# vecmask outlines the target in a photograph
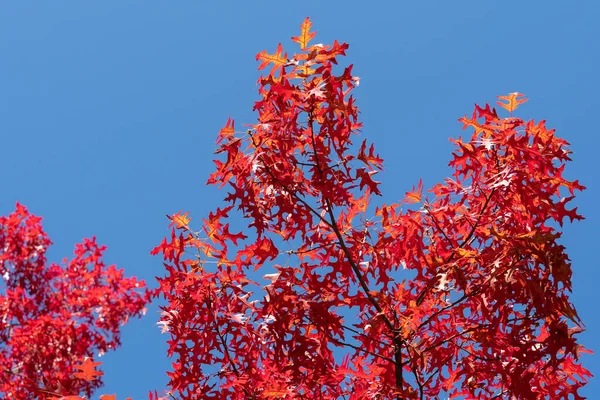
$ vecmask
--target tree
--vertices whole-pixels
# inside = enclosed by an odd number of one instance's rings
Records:
[[[383,204],[375,199],[382,194],[375,177],[384,164],[371,143],[352,143],[362,128],[352,93],[359,83],[350,66],[340,69],[337,58],[345,55],[348,44],[308,45],[315,34],[307,18],[295,38],[301,52],[288,57],[280,44],[274,54],[258,53],[259,69],[272,68],[259,79],[258,121],[246,130],[236,130],[232,119],[219,131],[216,168],[207,183],[230,188],[224,201],[227,205],[210,213],[199,232],[192,230],[188,213],[171,216],[173,234],[152,252],[163,254],[167,275],[159,279],[160,291],[167,301],[160,324],[170,334],[169,355],[175,357],[169,387],[180,398],[301,398],[305,399],[372,398],[422,399],[443,396],[470,398],[582,398],[576,393],[590,375],[577,361],[582,349],[574,337],[584,328],[567,294],[571,291],[571,267],[564,247],[559,242],[564,217],[575,221],[584,218],[567,205],[584,186],[561,176],[570,153],[567,143],[541,122],[526,122],[511,114],[526,100],[519,92],[500,97],[499,104],[510,114],[502,118],[494,108],[476,106],[473,115],[459,120],[474,131],[469,140],[452,140],[457,147],[452,160],[453,176],[424,193],[421,182],[398,203]],[[235,207],[249,224],[243,233],[232,233],[230,215]]]
[[[158,291],[166,300],[159,325],[170,337],[168,355],[175,359],[169,372],[169,397],[187,399],[316,399],[553,398],[581,398],[577,392],[591,374],[577,361],[583,349],[575,340],[584,327],[568,297],[571,290],[571,266],[564,247],[559,243],[564,218],[583,219],[569,203],[583,186],[561,176],[570,154],[567,143],[541,122],[526,122],[511,114],[526,100],[519,92],[500,97],[499,104],[510,114],[502,118],[494,108],[476,106],[473,115],[459,120],[473,132],[469,140],[454,139],[453,176],[425,192],[421,182],[398,203],[384,203],[376,177],[384,162],[367,140],[353,143],[362,129],[352,91],[360,84],[351,67],[337,67],[349,45],[341,43],[309,45],[315,34],[307,17],[297,38],[300,52],[289,57],[280,44],[274,54],[259,52],[260,69],[271,68],[259,81],[258,121],[240,132],[230,118],[217,137],[216,168],[207,183],[229,188],[223,206],[211,212],[196,231],[187,212],[170,215],[172,234],[151,252],[163,255],[166,275],[158,279]],[[90,380],[97,374],[91,360],[79,367]],[[229,217],[236,208],[248,227],[234,228],[240,221]]]
[[[123,276],[123,270],[119,270],[113,265],[106,267],[101,258],[106,247],[97,245],[95,238],[87,239],[76,245],[74,258],[59,265],[46,262],[46,251],[52,243],[42,228],[40,218],[30,214],[24,206],[17,204],[15,212],[6,217],[0,217],[0,333],[0,394],[7,399],[32,399],[38,396],[59,395],[82,392],[88,395],[102,384],[100,379],[87,380],[77,376],[77,365],[80,360],[115,348],[120,345],[120,327],[131,317],[141,315],[152,293],[146,289],[144,282]]]

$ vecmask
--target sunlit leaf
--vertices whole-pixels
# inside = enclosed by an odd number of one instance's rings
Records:
[[[312,25],[308,16],[301,25],[301,32],[300,36],[292,37],[292,41],[299,43],[302,50],[306,49],[310,40],[313,39],[317,32],[309,32]]]
[[[508,101],[505,103],[498,101],[497,104],[501,106],[510,112],[512,112],[521,104],[529,100],[526,98],[519,98],[525,95],[515,92],[505,96],[498,96],[498,99]]]

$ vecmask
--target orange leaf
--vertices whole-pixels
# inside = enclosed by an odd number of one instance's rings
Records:
[[[265,390],[262,394],[267,398],[281,398],[288,394],[288,390],[284,388],[270,388]]]
[[[513,112],[519,105],[529,100],[527,98],[523,98],[519,99],[518,97],[525,96],[522,94],[517,92],[513,92],[507,96],[497,96],[501,100],[505,100],[509,103],[503,103],[499,101],[496,103],[501,106],[510,112]]]
[[[412,203],[417,203],[421,202],[422,191],[423,187],[422,181],[421,179],[416,189],[413,185],[413,189],[411,192],[407,192],[405,197],[407,202]]]
[[[74,373],[75,377],[83,379],[90,381],[95,379],[98,377],[103,375],[103,371],[95,371],[95,367],[102,364],[101,362],[95,362],[91,361],[91,359],[86,357],[84,363],[81,365],[74,366],[82,371]]]
[[[261,64],[259,65],[258,70],[262,70],[271,63],[275,64],[274,65],[272,71],[271,69],[270,75],[274,75],[273,74],[277,68],[282,66],[287,63],[287,54],[282,55],[283,49],[281,42],[277,48],[276,52],[273,54],[269,54],[264,50],[256,56],[256,60],[261,60]]]
[[[174,224],[177,229],[182,229],[189,230],[189,223],[192,219],[188,217],[189,212],[184,213],[186,214],[181,214],[181,210],[179,213],[167,217],[172,221],[169,227],[169,228],[173,226]]]
[[[457,247],[456,252],[461,258],[473,258],[477,256],[478,255],[477,251],[462,248],[458,248]]]
[[[100,398],[100,400],[116,400],[116,395],[103,395],[99,396]]]
[[[222,128],[220,129],[217,140],[217,145],[225,139],[229,138],[234,135],[234,120],[229,118],[228,119],[226,125]]]
[[[468,119],[466,115],[458,121],[464,123],[463,130],[470,126],[474,128],[477,135],[482,132],[485,132],[488,137],[493,131],[494,127],[484,123],[480,123],[477,119],[476,112],[474,112],[472,118]]]
[[[309,32],[312,25],[308,16],[301,25],[301,32],[300,36],[290,38],[295,42],[299,43],[302,50],[306,49],[309,41],[314,38],[317,32]]]

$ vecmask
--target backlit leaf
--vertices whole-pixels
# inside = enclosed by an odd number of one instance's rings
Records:
[[[73,374],[76,377],[90,381],[90,380],[94,380],[98,377],[104,374],[102,371],[96,371],[95,368],[103,363],[101,362],[93,362],[90,358],[86,358],[83,364],[78,365],[74,366],[81,371]]]
[[[422,194],[423,186],[422,181],[421,179],[416,189],[413,185],[413,190],[409,192],[407,192],[405,196],[405,200],[409,203],[420,203],[422,200]]]
[[[302,50],[306,49],[310,40],[313,39],[317,32],[309,32],[312,25],[308,16],[301,25],[301,32],[300,36],[292,37],[292,41],[299,43]]]
[[[189,223],[191,219],[188,217],[189,213],[190,212],[186,212],[187,213],[183,214],[180,212],[178,213],[167,217],[172,221],[168,228],[174,226],[178,229],[182,229],[189,230]]]
[[[498,101],[497,104],[501,106],[510,112],[512,112],[521,104],[529,100],[526,98],[518,98],[524,96],[523,94],[517,92],[513,92],[507,96],[498,96],[498,99],[508,101],[505,103]]]
[[[264,50],[258,54],[257,53],[256,60],[262,61],[258,68],[260,71],[266,67],[270,64],[273,64],[272,71],[271,69],[270,75],[274,75],[274,72],[280,67],[281,67],[287,63],[287,56],[284,54],[282,54],[283,48],[281,44],[279,44],[275,53],[269,54]]]

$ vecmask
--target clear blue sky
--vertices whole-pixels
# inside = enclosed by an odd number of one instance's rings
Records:
[[[314,1],[290,2],[232,1],[13,1],[0,4],[0,214],[9,214],[18,200],[44,219],[44,225],[55,244],[49,255],[57,261],[72,254],[74,244],[84,237],[96,235],[99,242],[108,245],[106,260],[155,285],[153,277],[162,273],[162,261],[148,254],[167,232],[166,214],[187,209],[197,221],[218,204],[221,194],[204,184],[211,170],[216,133],[230,115],[239,123],[253,122],[252,106],[256,96],[257,65],[253,56],[262,49],[273,51],[280,40],[288,47],[302,20],[310,15],[318,33],[317,42],[345,41],[351,45],[345,62],[356,64],[353,72],[362,78],[356,94],[365,127],[362,133],[373,141],[386,161],[383,191],[388,203],[397,200],[422,176],[426,187],[446,177],[452,147],[447,138],[464,134],[456,118],[472,112],[473,103],[495,102],[495,96],[520,91],[532,100],[519,108],[519,116],[545,120],[572,144],[574,162],[566,169],[566,176],[589,186],[576,202],[587,219],[565,229],[564,239],[574,267],[574,301],[588,329],[580,338],[586,346],[600,352],[600,316],[598,310],[599,264],[597,254],[600,223],[599,152],[598,126],[600,53],[598,49],[600,5],[597,1]],[[144,319],[130,322],[123,330],[123,347],[99,359],[104,362],[106,389],[101,391],[145,400],[149,389],[162,389],[167,380],[166,335],[159,334],[157,307],[153,305]],[[598,356],[585,356],[585,365],[596,375],[600,374]],[[594,380],[583,393],[592,398],[600,398],[600,384]]]

